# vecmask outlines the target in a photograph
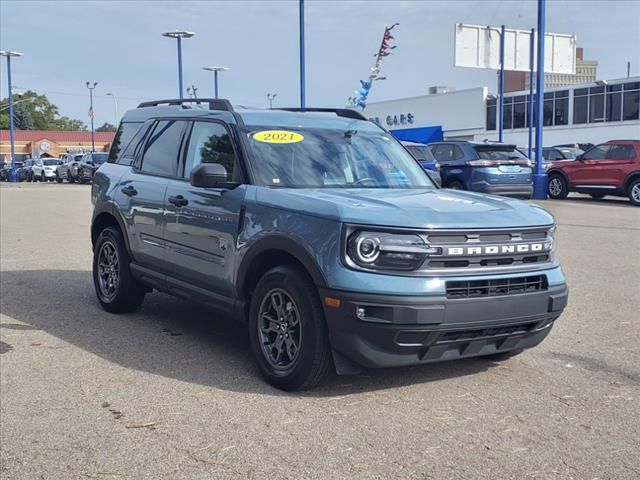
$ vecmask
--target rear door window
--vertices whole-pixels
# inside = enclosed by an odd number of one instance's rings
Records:
[[[166,177],[172,177],[176,175],[178,160],[178,154],[181,144],[182,136],[186,122],[175,120],[164,120],[156,123],[156,124],[146,140],[145,150],[142,160],[141,171],[147,174]]]
[[[635,160],[635,151],[632,145],[612,145],[607,154],[606,159],[611,160]]]
[[[439,162],[443,163],[449,162],[453,160],[453,150],[451,145],[443,144],[439,144],[441,145],[436,145],[432,148],[432,152],[435,158]]]

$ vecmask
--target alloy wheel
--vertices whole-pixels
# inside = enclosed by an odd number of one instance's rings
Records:
[[[561,194],[563,187],[561,180],[559,178],[555,177],[550,180],[549,185],[549,190],[552,195],[557,196]]]
[[[112,298],[115,294],[117,289],[119,278],[119,267],[118,254],[115,245],[110,241],[105,241],[101,246],[98,259],[98,272],[99,284],[101,292],[106,298]]]
[[[264,357],[272,368],[279,370],[287,370],[294,364],[299,355],[301,344],[302,334],[299,310],[289,293],[281,288],[276,288],[268,292],[263,299],[259,311],[258,332]]]
[[[631,195],[634,201],[640,203],[640,183],[636,183],[632,188],[631,193]]]

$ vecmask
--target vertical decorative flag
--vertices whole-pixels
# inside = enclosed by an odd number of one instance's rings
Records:
[[[374,64],[370,69],[371,73],[368,78],[368,80],[360,80],[361,88],[355,91],[355,96],[349,98],[349,102],[354,106],[359,106],[363,111],[367,105],[367,99],[372,86],[373,82],[377,80],[383,80],[387,77],[380,77],[379,74],[381,70],[382,62],[383,58],[389,56],[396,47],[396,45],[390,45],[390,41],[394,39],[390,31],[400,23],[394,23],[391,27],[386,27],[382,39],[378,52],[374,54],[375,60]]]
[[[91,105],[88,112],[88,117],[91,118],[95,117],[94,116],[94,113],[93,108]]]

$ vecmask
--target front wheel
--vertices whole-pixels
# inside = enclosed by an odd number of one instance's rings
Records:
[[[265,379],[275,387],[289,391],[308,389],[318,384],[326,373],[331,363],[331,359],[327,328],[322,307],[315,285],[302,273],[292,267],[284,266],[269,270],[259,281],[251,300],[249,323],[251,348],[257,363]]]
[[[565,179],[559,174],[552,174],[549,179],[548,188],[549,197],[553,199],[563,199],[567,197],[569,192],[567,183]]]
[[[628,191],[628,195],[630,200],[633,205],[640,206],[640,178],[633,180],[629,186]]]
[[[95,290],[99,301],[105,310],[112,313],[124,313],[137,310],[144,300],[145,290],[132,276],[130,270],[130,260],[123,237],[119,230],[114,227],[107,227],[100,234],[94,247],[93,276]]]

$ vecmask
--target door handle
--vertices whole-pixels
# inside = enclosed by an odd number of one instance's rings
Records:
[[[168,201],[177,207],[181,207],[185,206],[189,203],[187,199],[185,199],[182,195],[178,195],[176,196],[172,196],[168,197]]]
[[[137,191],[133,186],[126,186],[125,188],[124,186],[121,190],[122,193],[128,196],[133,196],[137,195],[138,192]]]

